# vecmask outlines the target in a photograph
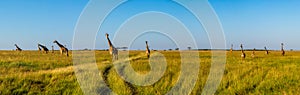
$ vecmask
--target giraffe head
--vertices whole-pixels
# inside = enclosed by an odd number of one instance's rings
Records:
[[[109,36],[109,34],[107,32],[106,35],[107,39]]]
[[[53,43],[58,43],[57,39],[56,41],[55,39]]]

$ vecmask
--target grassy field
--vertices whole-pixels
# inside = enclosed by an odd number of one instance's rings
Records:
[[[17,94],[83,94],[75,75],[72,61],[72,53],[70,57],[62,56],[56,50],[55,54],[50,53],[48,54],[42,54],[37,51],[24,51],[20,52],[12,51],[0,51],[0,94],[7,94],[5,95]],[[265,55],[263,51],[256,52],[257,58],[250,58],[251,51],[246,51],[247,57],[245,60],[241,60],[239,51],[234,51],[233,54],[228,53],[226,67],[222,81],[215,94],[294,94],[298,94],[300,91],[300,52],[295,51],[293,52],[286,52],[286,56],[280,56],[280,52],[272,51],[270,55]],[[95,51],[98,68],[100,72],[105,76],[105,81],[114,92],[118,94],[166,94],[177,82],[180,72],[180,53],[177,51],[158,51],[165,56],[167,63],[167,69],[161,79],[153,85],[147,86],[139,86],[133,85],[123,80],[118,75],[111,62],[111,57],[107,51]],[[200,69],[197,82],[191,94],[195,95],[197,94],[201,94],[209,74],[211,58],[211,53],[208,51],[199,51],[200,58]],[[146,56],[138,56],[140,55],[144,55],[144,51],[130,51],[130,57],[137,57],[130,60],[131,64],[136,71],[143,74],[149,72],[151,68],[148,63]]]

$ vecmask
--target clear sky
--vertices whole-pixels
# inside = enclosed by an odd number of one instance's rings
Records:
[[[295,49],[300,50],[299,36],[300,36],[300,0],[208,0],[217,14],[223,27],[228,48],[233,43],[237,49],[240,43],[245,44],[245,48],[262,48],[266,46],[272,49],[280,49],[280,43],[285,43],[287,49]],[[0,50],[9,50],[14,49],[14,44],[18,44],[22,48],[26,50],[37,49],[37,42],[46,45],[49,49],[53,44],[53,40],[57,40],[69,48],[72,46],[73,34],[77,21],[88,2],[88,0],[0,0],[0,29],[1,33],[0,38]],[[109,16],[104,23],[102,31],[106,31],[113,37],[114,33],[118,30],[118,25],[120,25],[129,18],[134,15],[144,11],[158,11],[167,13],[175,17],[187,25],[187,27],[191,29],[199,48],[210,48],[205,31],[193,31],[193,27],[198,25],[202,27],[189,12],[172,2],[164,0],[159,1],[157,0],[132,0],[127,3],[115,9]],[[149,40],[150,47],[156,49],[163,49],[176,48],[172,40],[163,35],[152,33],[148,33],[137,38],[130,48],[135,49],[144,49],[144,40]],[[103,49],[107,48],[107,42],[104,37],[105,32],[99,32],[97,36],[96,49]],[[119,42],[113,42],[118,45]],[[172,29],[176,30],[176,26]],[[151,21],[153,19],[147,19]],[[155,21],[160,21],[159,19]]]

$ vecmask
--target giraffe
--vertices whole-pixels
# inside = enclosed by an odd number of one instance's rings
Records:
[[[38,51],[41,52],[41,49],[38,44]]]
[[[109,34],[107,33],[106,32],[106,37],[108,41],[109,49],[110,54],[112,55],[112,59],[114,60],[118,60],[118,52],[117,48],[114,47],[109,38]]]
[[[241,44],[240,48],[241,46],[241,51],[242,55],[241,53],[241,58],[244,59],[246,58],[246,54],[245,54],[243,49],[243,45]]]
[[[281,43],[281,48],[282,56],[286,55],[285,54],[284,45],[285,44]]]
[[[255,53],[256,49],[254,47],[252,54],[251,53],[252,58],[255,58]]]
[[[22,51],[22,49],[16,44],[15,43],[16,51]]]
[[[46,46],[39,44],[38,45],[39,49],[40,49],[47,54],[49,50]]]
[[[145,41],[146,45],[146,50],[147,58],[151,57],[150,56],[150,50],[148,45],[148,41]]]
[[[232,55],[233,49],[233,44],[231,44],[230,52]]]
[[[52,53],[54,53],[54,46],[52,44]]]
[[[57,41],[56,40],[52,43],[56,43],[60,48],[60,52],[61,54],[66,53],[67,56],[69,56],[68,51],[69,50]]]
[[[267,47],[264,47],[267,55],[269,55],[269,51],[268,51]]]

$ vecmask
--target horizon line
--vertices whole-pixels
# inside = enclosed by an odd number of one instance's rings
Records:
[[[76,49],[72,50],[74,49],[68,49],[71,51],[106,51],[110,49]],[[181,49],[177,50],[173,49],[151,49],[151,51],[188,51],[188,49]],[[217,50],[221,50],[230,51],[230,49],[192,49],[189,51],[196,51],[194,50],[203,51],[208,51]],[[117,49],[120,51],[126,51],[130,50],[128,51],[132,50],[139,51],[143,51],[146,49]],[[15,51],[15,49],[0,49],[0,51]],[[29,50],[24,49],[21,51],[39,51],[35,49],[27,49]],[[300,50],[296,49],[287,49],[284,51],[300,51]],[[268,51],[282,51],[279,49],[268,49]],[[257,49],[254,51],[265,51],[265,49]],[[253,49],[244,49],[244,51],[253,51]],[[233,51],[241,51],[241,49],[233,49]],[[53,50],[56,51],[60,51],[58,50]],[[50,49],[49,51],[51,51]]]

